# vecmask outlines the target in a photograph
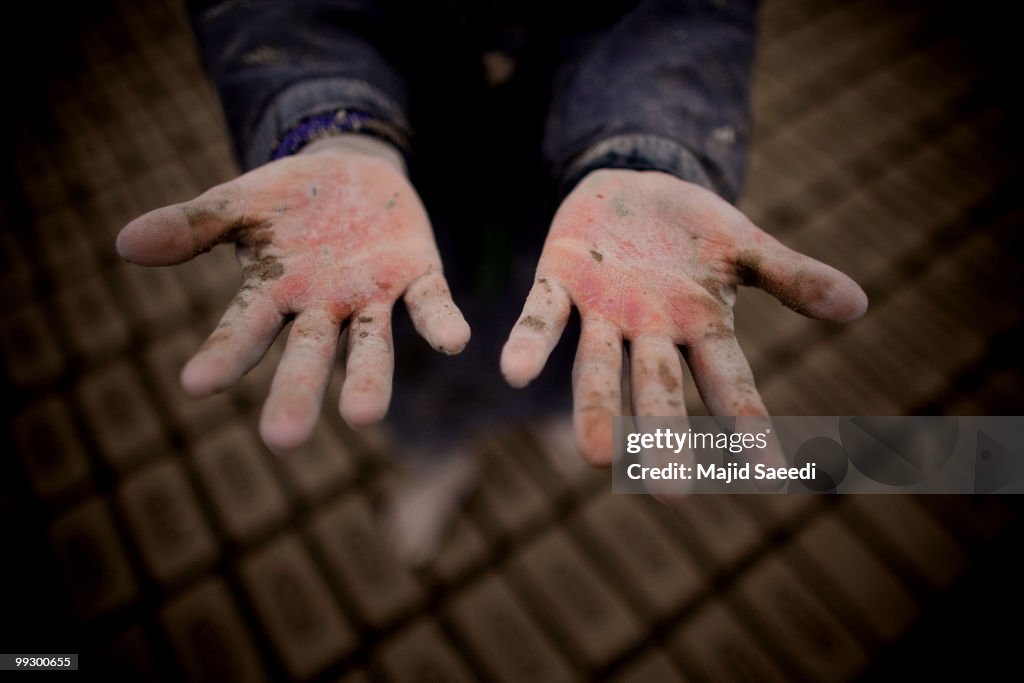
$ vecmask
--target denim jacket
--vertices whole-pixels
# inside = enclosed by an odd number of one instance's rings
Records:
[[[482,46],[489,40],[511,51],[541,44],[551,57],[550,91],[542,142],[543,159],[553,182],[566,192],[589,171],[601,168],[658,170],[701,185],[735,202],[743,176],[750,131],[748,88],[755,41],[756,0],[641,0],[637,2],[466,0],[403,2],[396,0],[192,0],[189,10],[208,70],[217,88],[239,161],[247,169],[266,163],[282,138],[312,116],[344,110],[362,112],[385,124],[383,136],[411,155],[408,66],[435,41],[445,41],[444,28],[464,32],[480,29]],[[411,42],[416,34],[429,34],[426,41]]]

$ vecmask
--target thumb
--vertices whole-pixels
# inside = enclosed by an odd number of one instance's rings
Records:
[[[741,257],[739,263],[746,280],[772,295],[785,305],[797,312],[810,317],[837,322],[848,322],[863,316],[868,306],[867,296],[857,283],[839,270],[790,249],[769,236],[760,250]]]
[[[116,247],[119,255],[129,262],[145,266],[162,266],[182,263],[212,248],[227,235],[241,227],[249,226],[232,199],[238,193],[228,184],[215,187],[191,201],[164,207],[151,211],[133,220],[124,227],[117,236]]]

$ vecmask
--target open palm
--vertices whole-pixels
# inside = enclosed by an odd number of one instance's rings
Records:
[[[362,426],[383,417],[390,399],[393,365],[391,311],[399,296],[403,296],[416,328],[437,351],[459,353],[470,337],[469,328],[450,296],[426,211],[396,160],[325,141],[301,154],[275,161],[212,189],[189,202],[157,209],[130,222],[119,235],[117,246],[123,258],[144,266],[179,264],[221,242],[235,242],[242,269],[242,286],[215,330],[183,370],[181,383],[189,393],[201,397],[229,387],[260,360],[289,317],[295,319],[264,408],[260,428],[265,442],[277,452],[292,449],[308,437],[319,414],[343,324],[349,322],[346,370],[340,405],[341,414],[353,425]]]
[[[554,218],[525,307],[504,348],[501,360],[503,374],[513,386],[524,386],[540,372],[564,329],[572,304],[579,310],[583,326],[573,371],[574,421],[579,451],[594,465],[607,466],[612,454],[611,417],[621,412],[622,341],[629,340],[632,408],[640,416],[684,416],[681,344],[703,401],[714,415],[767,415],[752,374],[734,334],[732,307],[739,284],[755,285],[772,294],[789,307],[808,316],[841,322],[855,319],[866,311],[867,298],[853,280],[831,267],[789,249],[751,223],[743,214],[708,190],[658,171],[602,170],[587,175],[563,202]]]

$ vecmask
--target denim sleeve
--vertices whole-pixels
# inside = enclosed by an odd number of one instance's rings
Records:
[[[370,115],[398,133],[392,141],[401,148],[408,134],[406,85],[389,55],[394,53],[388,39],[386,12],[371,0],[224,0],[214,1],[190,0],[189,11],[207,69],[217,89],[238,160],[247,170],[267,162],[281,136],[309,117],[341,110],[356,110]]]
[[[564,40],[545,132],[544,157],[562,192],[567,192],[588,172],[600,168],[660,170],[711,189],[730,201],[736,201],[744,173],[751,127],[748,90],[756,36],[756,0],[643,0],[608,27]]]

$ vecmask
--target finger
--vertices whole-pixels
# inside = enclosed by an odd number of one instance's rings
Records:
[[[612,453],[612,418],[621,413],[622,340],[619,332],[608,322],[598,318],[583,318],[581,334],[573,369],[574,424],[580,452],[591,465],[604,468],[610,465]]]
[[[683,377],[681,361],[677,347],[670,339],[653,337],[640,337],[630,342],[630,373],[632,400],[635,415],[639,417],[668,416],[686,416],[686,411],[683,396]]]
[[[717,416],[737,416],[734,431],[738,433],[763,434],[767,443],[765,447],[748,448],[744,452],[749,462],[777,467],[784,464],[781,446],[772,428],[768,412],[756,387],[752,371],[733,333],[727,329],[711,335],[687,347],[687,359],[700,394],[711,414]],[[755,486],[767,490],[774,486],[755,482]]]
[[[521,316],[512,331],[502,351],[500,364],[503,375],[511,386],[518,388],[524,387],[540,373],[563,332],[570,314],[571,304],[569,296],[559,284],[546,278],[538,278],[529,292]]]
[[[742,256],[739,263],[752,283],[771,294],[788,307],[799,313],[815,318],[839,322],[847,322],[861,317],[867,309],[868,303],[867,296],[857,283],[839,270],[790,249],[769,236],[761,250]]]
[[[767,415],[767,411],[756,387],[752,371],[732,331],[725,329],[709,335],[687,347],[686,356],[700,394],[710,413],[717,416]]]
[[[240,292],[231,303],[216,328],[182,370],[180,382],[187,393],[198,398],[222,391],[234,384],[261,359],[279,332],[284,322],[283,317],[270,297],[262,296],[257,293]]]
[[[240,215],[235,197],[239,193],[237,180],[215,187],[191,201],[164,207],[151,211],[131,221],[119,233],[116,243],[118,253],[127,261],[146,266],[172,265],[184,262],[214,246],[227,234],[243,226],[252,227],[256,223]]]
[[[390,306],[372,305],[353,315],[348,330],[348,346],[346,364],[346,374],[340,395],[339,410],[344,419],[353,427],[362,427],[378,421],[385,415],[390,401],[394,363]]]
[[[318,418],[336,352],[340,324],[328,311],[310,310],[300,313],[293,323],[286,347],[276,372],[261,416],[260,431],[265,442],[273,451],[281,453],[294,449],[309,437]]]
[[[461,312],[452,300],[450,290],[444,276],[439,272],[434,271],[421,276],[409,286],[403,298],[415,328],[420,335],[436,350],[451,355],[461,352],[470,339],[470,329]]]

